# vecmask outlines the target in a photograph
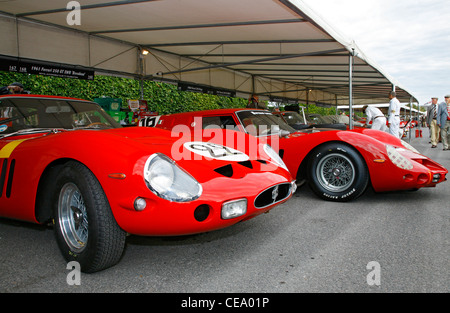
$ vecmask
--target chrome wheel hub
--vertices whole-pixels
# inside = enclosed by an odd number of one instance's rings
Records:
[[[327,190],[331,192],[343,192],[347,190],[353,183],[355,179],[356,173],[354,166],[350,159],[343,155],[335,153],[328,155],[321,159],[317,167],[316,172],[316,176],[320,185]]]
[[[66,183],[61,190],[58,202],[59,225],[64,239],[72,251],[77,252],[83,251],[87,243],[88,237],[88,220],[86,207],[81,193],[76,185],[72,183]]]

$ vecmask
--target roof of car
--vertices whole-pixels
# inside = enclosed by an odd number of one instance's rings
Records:
[[[195,111],[176,113],[167,115],[207,115],[226,114],[232,114],[239,111],[249,111],[247,110],[256,111],[267,111],[267,110],[248,108],[229,108],[225,109],[219,109],[209,110]]]
[[[90,101],[88,100],[76,98],[59,96],[49,95],[45,95],[25,94],[7,94],[5,95],[0,95],[0,98],[39,98],[54,99],[69,100],[86,101]]]

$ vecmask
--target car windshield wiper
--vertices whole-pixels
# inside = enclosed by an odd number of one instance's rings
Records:
[[[7,137],[23,135],[41,133],[56,133],[64,131],[66,131],[65,129],[53,128],[31,128],[29,129],[23,129],[16,131],[12,133],[6,134],[2,136],[0,136],[0,139],[6,138]]]
[[[92,124],[84,126],[76,126],[75,125],[74,130],[87,129],[107,129],[114,128],[114,126],[102,123],[92,123]]]

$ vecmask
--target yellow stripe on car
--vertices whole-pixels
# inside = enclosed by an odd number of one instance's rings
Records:
[[[5,145],[0,151],[0,158],[9,158],[12,153],[18,145],[19,145],[24,141],[28,139],[21,139],[23,140],[19,140],[13,141]]]

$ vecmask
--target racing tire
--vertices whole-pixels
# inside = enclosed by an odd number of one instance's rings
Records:
[[[81,271],[87,273],[93,273],[115,265],[120,259],[124,251],[126,234],[117,224],[114,218],[106,196],[100,184],[93,173],[84,165],[73,160],[64,165],[56,177],[53,195],[53,220],[56,240],[61,251],[67,262],[76,261],[80,264]]]
[[[364,193],[369,183],[369,173],[365,162],[361,155],[352,147],[339,143],[328,143],[317,148],[314,152],[309,160],[308,167],[308,178],[309,184],[314,193],[323,199],[338,202],[345,202],[353,200],[357,198]]]

